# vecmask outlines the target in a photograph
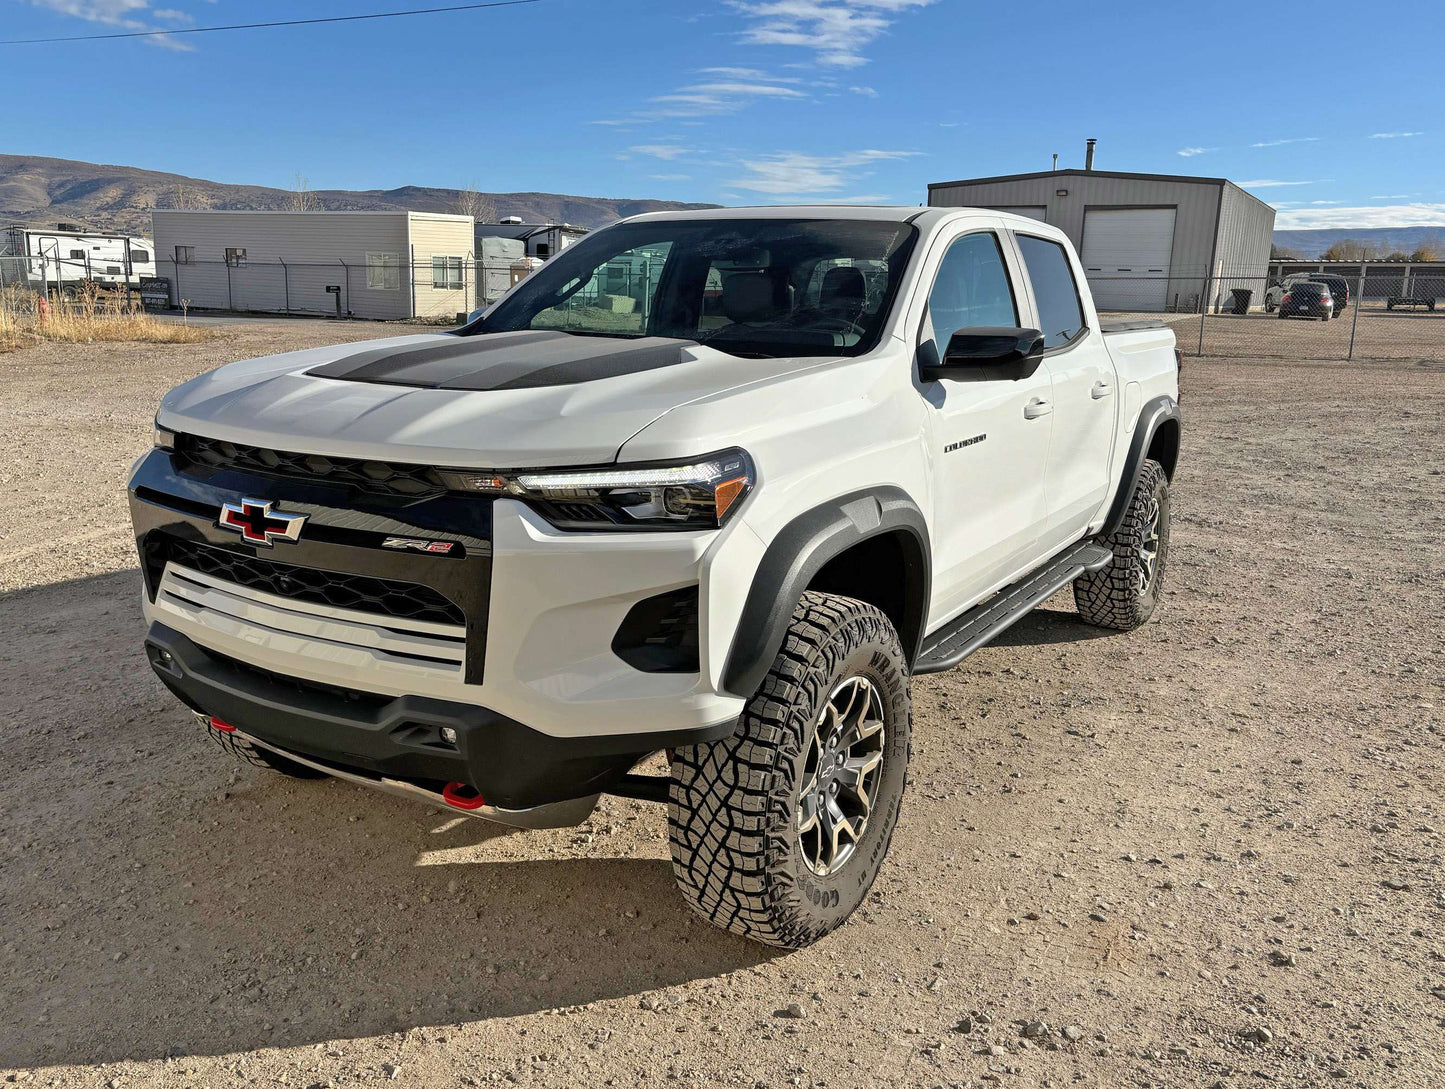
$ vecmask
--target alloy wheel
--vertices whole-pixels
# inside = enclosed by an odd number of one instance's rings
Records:
[[[865,677],[854,675],[835,686],[815,722],[805,762],[797,811],[798,836],[804,860],[813,873],[822,876],[837,872],[855,852],[867,826],[882,771],[885,735],[883,704],[878,688]]]

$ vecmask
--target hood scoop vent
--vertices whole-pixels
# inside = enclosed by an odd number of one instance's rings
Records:
[[[469,391],[513,390],[576,384],[643,372],[692,361],[687,351],[693,342],[657,337],[613,339],[548,331],[525,331],[450,338],[448,342],[374,348],[359,352],[308,371],[314,377],[430,389]]]

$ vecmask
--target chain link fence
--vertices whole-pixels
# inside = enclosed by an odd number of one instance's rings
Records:
[[[84,264],[49,258],[0,255],[0,286],[20,286],[38,294],[73,293],[89,281],[104,289],[136,293],[172,308],[389,320],[419,319],[445,322],[492,303],[541,263],[531,258],[482,263],[471,258],[437,257],[413,262],[386,255],[379,260],[358,259],[305,263],[277,260],[180,260],[158,257],[153,266],[108,279],[87,276]]]
[[[1110,318],[1163,318],[1174,330],[1180,346],[1187,354],[1227,357],[1326,360],[1425,360],[1445,363],[1445,269],[1416,270],[1411,276],[1298,272],[1268,276],[1227,273],[1194,277],[1094,277],[1089,280],[1098,307]]]

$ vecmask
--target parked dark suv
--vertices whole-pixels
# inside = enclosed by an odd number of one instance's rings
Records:
[[[1332,274],[1316,273],[1309,276],[1310,281],[1327,285],[1334,304],[1334,316],[1338,316],[1348,307],[1351,297],[1349,283],[1345,277]]]
[[[1314,318],[1327,321],[1335,314],[1336,306],[1328,284],[1312,281],[1299,281],[1289,285],[1287,292],[1280,301],[1278,314],[1281,319],[1294,316]]]

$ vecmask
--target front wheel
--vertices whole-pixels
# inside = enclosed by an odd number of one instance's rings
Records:
[[[1169,481],[1161,463],[1153,460],[1144,461],[1130,504],[1120,529],[1100,542],[1113,550],[1113,560],[1101,570],[1081,575],[1073,583],[1076,606],[1082,619],[1093,625],[1129,631],[1147,622],[1157,603],[1168,553],[1170,504]]]
[[[878,608],[848,597],[808,591],[795,608],[783,646],[759,690],[745,708],[733,736],[673,752],[669,826],[674,875],[688,905],[710,922],[750,939],[785,948],[804,948],[840,926],[861,904],[883,864],[901,804],[911,743],[911,706],[907,662],[894,626]]]

